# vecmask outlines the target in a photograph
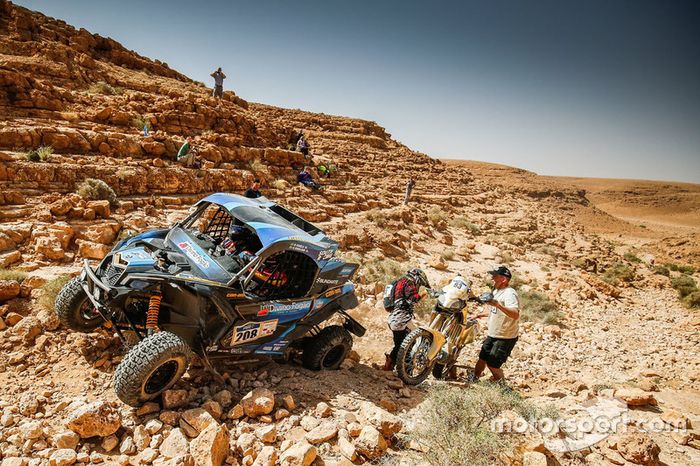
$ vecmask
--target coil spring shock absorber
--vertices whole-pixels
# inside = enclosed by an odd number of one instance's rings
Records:
[[[156,293],[150,296],[148,309],[146,321],[146,325],[147,331],[149,335],[153,333],[158,327],[159,314],[161,301],[162,301],[162,296],[160,292],[156,292]]]

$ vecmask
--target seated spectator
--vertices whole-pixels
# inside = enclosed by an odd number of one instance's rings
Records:
[[[304,167],[304,169],[299,173],[297,178],[299,183],[300,183],[315,190],[321,189],[321,186],[313,180],[311,173],[309,171],[308,167]]]
[[[251,187],[248,188],[245,192],[244,196],[247,198],[258,198],[263,196],[259,190],[260,185],[260,181],[259,179],[255,179]]]
[[[297,150],[301,152],[305,156],[303,157],[308,158],[309,152],[309,147],[310,147],[308,143],[303,135],[302,134],[297,142]]]
[[[177,162],[182,163],[186,167],[191,168],[195,166],[195,152],[192,146],[192,137],[187,137],[185,141],[180,148],[177,154]]]

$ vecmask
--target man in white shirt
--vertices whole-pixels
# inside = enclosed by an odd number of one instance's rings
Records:
[[[484,341],[479,354],[479,359],[475,367],[474,378],[479,379],[487,366],[492,374],[491,381],[497,381],[503,379],[504,375],[501,367],[507,360],[518,339],[520,311],[519,299],[517,293],[509,284],[512,274],[506,266],[501,266],[489,272],[492,276],[494,286],[493,299],[487,303],[489,312],[476,314],[477,318],[488,316],[488,336]]]

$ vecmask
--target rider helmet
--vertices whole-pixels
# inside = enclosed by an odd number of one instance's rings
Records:
[[[427,288],[431,288],[427,277],[424,271],[418,268],[413,268],[408,271],[407,275],[415,280],[418,285],[422,285]]]

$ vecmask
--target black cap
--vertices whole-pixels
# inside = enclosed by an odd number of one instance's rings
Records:
[[[511,272],[507,267],[503,266],[499,266],[497,269],[489,271],[488,273],[492,275],[499,275],[504,276],[510,279],[512,276]]]

